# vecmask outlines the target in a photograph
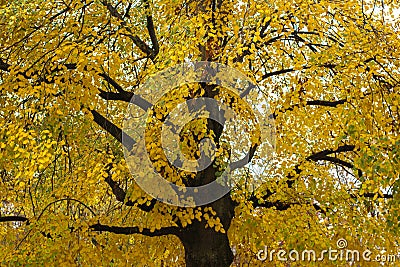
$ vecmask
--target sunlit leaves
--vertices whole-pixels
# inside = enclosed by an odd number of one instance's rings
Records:
[[[183,249],[173,237],[147,238],[140,235],[126,236],[92,233],[88,227],[92,223],[139,227],[140,233],[147,229],[152,233],[171,225],[187,229],[196,222],[219,233],[228,232],[231,244],[237,251],[235,262],[239,265],[245,262],[257,265],[254,254],[265,245],[278,249],[334,246],[337,238],[346,238],[354,248],[394,249],[399,235],[399,134],[399,91],[400,71],[398,3],[394,1],[158,1],[135,1],[68,1],[1,1],[0,18],[0,215],[23,215],[31,220],[29,225],[21,222],[1,224],[0,231],[2,265],[54,265],[109,266],[132,265],[183,266]],[[277,149],[270,161],[263,163],[263,155],[256,155],[257,167],[243,169],[231,196],[237,206],[231,228],[226,230],[222,224],[224,212],[210,207],[178,208],[159,203],[153,206],[152,198],[135,183],[126,165],[120,144],[93,122],[92,110],[96,110],[118,126],[122,125],[126,103],[98,97],[99,89],[106,93],[137,92],[140,85],[157,72],[178,63],[201,60],[217,61],[237,68],[259,84],[258,90],[270,103],[277,130]],[[148,111],[149,116],[146,148],[154,166],[166,179],[179,185],[195,179],[195,175],[173,168],[164,154],[159,131],[163,121],[180,102],[205,95],[200,85],[191,84],[173,90]],[[215,154],[215,177],[225,169],[232,143],[258,145],[262,138],[248,106],[239,98],[222,89],[217,99],[228,104],[243,117],[245,133],[226,133]],[[199,140],[217,136],[207,126],[207,119],[198,119],[184,127],[180,135],[180,149],[188,159],[199,158]],[[331,153],[313,161],[308,157],[322,151],[334,151],[344,145],[354,145],[354,150]],[[158,55],[146,23],[151,13],[159,48]],[[249,93],[248,100],[261,108],[266,102]],[[266,182],[258,188],[248,187],[248,178]],[[157,92],[144,91],[142,97],[151,102]],[[102,73],[111,76],[121,88],[116,88]],[[146,172],[137,172],[134,177],[146,177]],[[253,208],[268,203],[272,203],[270,208]],[[140,207],[154,207],[148,213]],[[284,204],[291,206],[279,211]],[[395,198],[384,198],[393,193]]]

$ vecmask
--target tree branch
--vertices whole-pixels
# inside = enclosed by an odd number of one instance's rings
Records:
[[[152,44],[153,56],[156,57],[159,52],[159,45],[156,34],[154,24],[153,19],[148,1],[147,0],[145,1],[146,5],[146,10],[147,8],[150,15],[147,15],[146,18],[146,22],[147,20],[146,26],[149,33]]]
[[[128,91],[124,90],[121,85],[120,85],[113,79],[108,75],[105,73],[99,73],[99,75],[103,78],[118,91],[118,93],[108,92],[101,90],[99,90],[100,92],[99,96],[104,99],[107,100],[119,100],[134,104],[146,111],[153,106],[152,105],[152,104],[140,96]]]
[[[142,40],[136,35],[133,34],[130,28],[126,27],[128,25],[127,24],[123,17],[118,11],[115,7],[113,7],[111,3],[109,3],[106,1],[102,1],[102,4],[107,7],[107,8],[112,16],[117,18],[121,21],[121,25],[125,27],[125,29],[131,34],[126,34],[142,52],[146,54],[150,59],[154,61],[156,55],[152,49]]]
[[[142,231],[137,227],[129,227],[109,226],[98,223],[89,226],[89,229],[100,232],[109,232],[117,234],[122,234],[126,235],[135,234],[140,234],[152,237],[168,235],[172,234],[173,235],[178,235],[182,230],[179,228],[174,226],[162,228],[158,230],[143,229]],[[26,217],[18,216],[4,216],[0,218],[0,222],[14,222],[18,221],[23,222],[30,222]],[[48,238],[52,238],[50,234],[46,234],[42,232],[43,235]]]
[[[100,93],[98,95],[105,100],[118,100],[122,101],[127,102],[129,103],[131,99],[134,95],[134,93],[130,92],[123,93],[107,92],[100,89],[99,88]]]
[[[252,159],[256,151],[257,147],[257,145],[252,145],[249,150],[245,156],[241,159],[237,161],[230,164],[230,171],[232,171],[234,170],[242,167],[249,163]]]
[[[346,99],[342,99],[340,100],[334,101],[316,100],[311,100],[306,102],[306,105],[315,105],[322,106],[333,107],[337,107],[339,105],[346,103]]]
[[[273,192],[269,191],[266,198],[265,195],[263,199],[259,199],[254,195],[248,200],[252,202],[252,203],[254,207],[274,208],[279,211],[283,211],[286,210],[295,205],[299,205],[303,204],[298,202],[290,203],[286,203],[278,200],[276,201],[265,201],[264,198],[266,199],[267,198],[273,194]],[[323,212],[321,213],[326,214],[326,211],[317,204],[313,204],[312,206],[318,211]]]
[[[286,69],[282,69],[280,70],[267,73],[265,73],[262,77],[262,79],[265,79],[273,76],[287,73],[295,71],[295,69],[293,68],[288,68]]]
[[[106,170],[108,174],[106,178],[105,179],[106,183],[111,187],[112,192],[118,201],[124,203],[124,205],[129,206],[136,206],[143,211],[148,212],[152,210],[157,202],[157,200],[153,198],[150,203],[150,205],[147,205],[147,203],[139,204],[136,202],[128,200],[126,200],[126,192],[120,187],[118,183],[113,180],[112,177],[111,172],[112,164],[110,163],[106,168]]]
[[[101,127],[109,133],[118,141],[123,145],[130,151],[133,147],[133,145],[137,142],[124,132],[117,126],[103,116],[101,114],[94,110],[90,110],[93,116],[95,122]]]
[[[128,91],[126,91],[114,80],[108,75],[107,74],[103,72],[104,73],[99,73],[98,75],[103,78],[116,89],[119,93],[124,93]]]
[[[331,154],[336,153],[347,152],[354,151],[355,147],[354,145],[344,145],[340,146],[336,149],[335,150],[329,149],[318,152],[311,155],[306,158],[306,160],[313,160],[311,161],[323,160],[324,158],[325,157]]]
[[[329,156],[330,155],[336,153],[347,152],[354,151],[355,147],[354,145],[346,145],[339,146],[336,150],[328,149],[317,152],[311,155],[306,158],[307,161],[312,161],[317,162],[315,161],[323,160],[338,164],[344,166],[342,167],[354,168],[354,165],[338,158]],[[267,207],[271,206],[271,207],[276,205],[283,208],[290,204],[285,203],[285,205],[278,201],[276,202],[269,202],[265,200],[275,193],[269,190],[262,198],[266,202],[260,203],[257,197],[255,196],[249,199],[258,206],[263,206]],[[293,168],[294,174],[291,172],[287,175],[287,179],[286,183],[289,188],[293,187],[295,175],[300,175],[302,171],[299,163]],[[358,170],[360,175],[360,171],[362,175],[361,170]]]
[[[278,40],[284,36],[285,35],[279,35],[274,37],[273,37],[268,40],[264,42],[259,41],[259,40],[256,42],[251,41],[251,42],[243,46],[243,48],[247,48],[247,49],[243,51],[243,52],[233,59],[233,63],[239,62],[243,62],[243,60],[246,56],[251,55],[250,49],[252,44],[258,49],[261,49],[260,45],[266,46]]]
[[[365,193],[360,195],[360,194],[353,193],[349,195],[353,198],[358,198],[362,197],[369,198],[374,198],[376,194],[377,196],[377,198],[392,199],[394,198],[394,195],[392,194],[384,194],[382,195],[378,193]]]
[[[11,67],[11,65],[5,62],[0,58],[0,70],[2,70],[8,72],[10,67]]]
[[[306,101],[305,105],[308,106],[321,106],[332,107],[336,107],[339,105],[346,103],[348,101],[345,99],[341,99],[336,101],[316,100],[310,100]],[[293,111],[294,109],[294,107],[299,107],[303,104],[297,104],[288,108],[279,110],[279,113],[283,113],[287,111]],[[270,115],[270,118],[276,119],[278,115],[278,111],[277,113],[276,111]]]
[[[352,169],[354,168],[354,165],[350,163],[343,160],[339,159],[335,157],[328,156],[324,156],[314,161],[322,160],[327,161],[329,162],[338,164],[344,167],[346,167]]]
[[[22,222],[26,222],[30,221],[25,217],[21,216],[1,216],[0,218],[0,222],[14,222],[12,221],[16,222],[17,221]]]
[[[152,106],[152,104],[140,96],[133,93],[125,90],[113,79],[105,73],[98,72],[96,73],[116,89],[119,93],[111,92],[107,92],[103,90],[99,89],[100,93],[99,94],[100,97],[106,100],[119,100],[130,103],[134,104],[146,111]],[[11,65],[5,62],[0,58],[0,69],[9,73]],[[74,63],[67,63],[63,65],[69,70],[75,70],[78,66]],[[24,72],[20,72],[15,75],[21,74],[24,78],[29,79],[37,73],[33,73],[33,74],[29,76]],[[62,68],[58,67],[54,69],[53,68],[52,72],[62,71]],[[51,83],[55,81],[43,80],[47,83]],[[84,69],[87,70],[87,68]]]
[[[111,232],[111,233],[128,235],[135,234],[140,234],[151,237],[161,236],[168,235],[179,235],[180,231],[181,230],[177,227],[167,227],[152,231],[149,229],[144,229],[140,231],[139,227],[125,227],[113,226],[103,225],[99,223],[92,225],[88,227],[94,231],[105,232]]]

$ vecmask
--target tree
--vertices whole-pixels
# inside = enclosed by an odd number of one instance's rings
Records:
[[[395,1],[242,1],[226,0],[186,1],[123,1],[103,0],[29,1],[3,1],[0,13],[0,77],[1,91],[0,136],[1,258],[4,265],[115,265],[196,266],[263,265],[256,255],[262,248],[292,250],[337,248],[336,240],[345,238],[350,249],[368,249],[376,256],[382,249],[397,254],[399,238],[399,132],[399,20],[394,15],[399,6]],[[134,138],[123,132],[123,119],[128,102],[137,106],[137,112],[148,113],[150,129],[158,129],[156,123],[169,112],[164,103],[202,97],[219,98],[238,110],[246,110],[242,101],[222,88],[209,83],[183,85],[154,104],[152,97],[159,92],[139,90],[147,79],[164,69],[189,60],[217,62],[241,71],[258,86],[245,92],[242,97],[261,105],[269,103],[276,129],[276,149],[269,161],[263,161],[259,138],[251,139],[255,132],[249,129],[251,144],[246,160],[238,173],[238,182],[230,193],[207,205],[185,207],[173,206],[153,198],[139,187],[135,180],[146,177],[146,173],[130,175],[123,152],[123,138]],[[230,135],[223,140],[223,127],[209,119],[199,119],[184,127],[188,135],[180,134],[182,148],[189,158],[199,159],[199,141],[206,136],[213,139],[219,152],[213,163],[204,170],[188,175],[167,169],[158,141],[148,140],[152,162],[167,180],[187,187],[215,181],[230,158],[229,145],[240,138]],[[345,259],[331,261],[325,258],[324,264],[344,265]],[[254,189],[247,183],[251,179],[264,182]],[[288,266],[274,256],[272,265]],[[369,266],[378,266],[380,262],[368,262]],[[297,261],[289,266],[304,266]],[[247,162],[259,162],[256,168]]]

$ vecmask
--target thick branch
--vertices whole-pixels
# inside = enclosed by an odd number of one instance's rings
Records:
[[[114,195],[118,201],[124,203],[124,205],[129,206],[136,206],[143,211],[148,212],[152,210],[157,202],[157,200],[156,199],[152,199],[149,206],[147,203],[139,204],[137,202],[129,201],[131,200],[126,200],[126,192],[120,187],[118,183],[113,180],[110,171],[112,166],[111,164],[107,166],[107,170],[108,174],[105,180],[110,187]]]
[[[99,96],[107,100],[111,100],[114,99],[126,101],[136,105],[145,110],[149,109],[153,105],[147,101],[140,96],[134,94],[130,92],[126,91],[114,80],[105,73],[98,73],[98,75],[105,79],[109,83],[116,89],[119,93],[106,92],[101,90]],[[132,148],[135,143],[135,141],[118,127],[96,111],[95,110],[91,110],[95,122],[114,137],[128,149],[132,149]],[[0,57],[0,69],[8,72],[11,65],[4,62]],[[76,63],[63,64],[68,70],[72,70],[76,69]],[[58,71],[61,70],[57,68],[52,71]],[[26,75],[25,71],[22,75]],[[24,77],[28,79],[31,77]]]
[[[137,142],[124,132],[117,126],[111,122],[106,118],[96,111],[94,110],[90,110],[93,116],[95,122],[101,127],[109,133],[117,140],[122,144],[130,151],[133,147],[133,145]]]
[[[257,147],[257,145],[252,145],[254,146],[251,146],[247,154],[241,159],[237,161],[230,164],[230,171],[232,171],[234,170],[242,167],[249,163],[252,159],[256,151]]]
[[[94,231],[107,232],[109,232],[117,234],[122,234],[126,235],[135,234],[140,234],[151,237],[161,236],[168,235],[179,235],[180,231],[181,230],[177,227],[167,227],[152,231],[149,229],[143,229],[142,231],[137,227],[125,227],[113,226],[103,225],[99,223],[92,225],[88,227]]]
[[[340,146],[336,149],[335,150],[329,149],[318,152],[311,155],[306,158],[308,160],[316,161],[319,160],[323,160],[324,158],[325,157],[331,154],[336,153],[347,152],[354,151],[355,147],[354,145],[344,145]]]
[[[105,100],[118,100],[122,101],[127,102],[129,103],[131,99],[134,95],[132,92],[120,93],[111,92],[107,92],[102,90],[98,90],[101,92],[98,95]]]
[[[30,221],[25,217],[21,216],[4,216],[0,217],[0,222],[14,222],[12,221],[16,222],[17,221],[22,222],[26,222]]]
[[[334,101],[316,100],[311,100],[306,102],[306,105],[315,105],[322,106],[333,107],[337,107],[339,105],[346,103],[346,99],[342,99],[340,100]]]
[[[114,80],[108,75],[105,73],[99,73],[99,76],[103,78],[110,84],[120,93],[125,93],[126,91]]]
[[[108,92],[102,90],[98,90],[100,91],[99,96],[104,99],[107,100],[118,100],[130,103],[135,105],[139,107],[145,111],[152,107],[152,104],[140,96],[135,94],[131,92],[126,91],[122,93]]]
[[[278,200],[276,201],[266,201],[265,199],[274,194],[272,191],[268,191],[266,195],[265,195],[263,199],[259,199],[254,195],[248,200],[252,202],[252,203],[254,207],[275,208],[280,211],[286,210],[295,205],[300,205],[302,204],[297,202],[293,203],[286,203]],[[324,214],[327,212],[323,209],[317,204],[313,204],[313,206],[316,210],[321,212]]]
[[[8,72],[11,65],[5,62],[0,58],[0,70],[2,70]]]
[[[306,160],[310,161],[317,161],[322,160],[327,161],[341,165],[341,166],[353,169],[354,165],[350,163],[335,157],[329,156],[328,155],[336,153],[347,152],[354,151],[355,147],[354,145],[343,145],[338,147],[338,148],[334,150],[330,149],[325,150],[315,153],[312,155],[307,157]],[[362,171],[358,169],[359,173]]]
[[[305,105],[308,106],[321,106],[332,107],[336,107],[339,105],[346,103],[347,101],[346,99],[343,99],[335,101],[317,100],[310,100],[306,101]],[[295,105],[294,105],[285,109],[279,109],[279,112],[276,111],[269,116],[271,116],[270,118],[276,119],[278,115],[278,113],[283,113],[287,111],[293,111],[294,109],[294,107],[299,107],[303,104],[297,104]]]
[[[338,164],[344,167],[346,167],[352,169],[354,168],[354,165],[350,163],[343,160],[339,159],[335,157],[327,156],[325,156],[320,158],[317,160],[321,160],[328,161],[329,162]],[[315,161],[317,161],[316,159]]]
[[[150,13],[146,17],[146,22],[147,20],[146,26],[149,33],[152,44],[153,51],[153,55],[151,55],[155,57],[159,52],[159,45],[156,34],[154,24],[153,19],[148,1],[146,1],[146,9],[149,9],[146,11]]]
[[[105,232],[109,232],[117,234],[123,234],[127,235],[134,234],[140,234],[151,237],[167,235],[177,235],[182,231],[177,227],[172,227],[174,226],[162,228],[158,230],[152,231],[149,229],[144,229],[140,231],[139,227],[126,227],[112,226],[104,225],[97,223],[88,227],[94,231]],[[4,216],[0,218],[0,222],[14,222],[18,221],[22,222],[26,222],[30,221],[25,217],[19,216]],[[41,233],[46,237],[50,238],[52,237],[48,234]]]
[[[108,92],[100,90],[99,96],[106,100],[119,100],[130,103],[134,104],[146,111],[152,106],[152,104],[140,96],[128,91],[124,90],[121,85],[120,85],[113,79],[110,76],[103,72],[103,73],[98,72],[98,75],[106,81],[113,87],[118,91],[118,93],[112,92]],[[0,69],[9,73],[11,65],[5,62],[0,58]],[[63,65],[69,70],[75,70],[78,66],[74,63],[68,63]],[[19,74],[29,80],[33,75],[29,76],[24,72],[20,72],[15,75]],[[56,67],[58,68],[53,69],[52,72],[62,71],[62,68]],[[43,80],[47,83],[51,83],[49,80]],[[84,69],[87,70],[87,68]]]
[[[108,75],[105,73],[99,73],[99,75],[103,78],[118,91],[118,93],[108,92],[101,90],[99,90],[100,92],[99,96],[106,100],[119,100],[131,103],[136,105],[146,111],[153,106],[152,105],[152,104],[140,96],[128,91],[124,90],[121,85],[120,85],[113,79]]]

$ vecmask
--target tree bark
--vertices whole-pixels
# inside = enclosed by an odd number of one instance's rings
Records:
[[[233,260],[233,254],[229,244],[229,240],[226,233],[224,234],[220,233],[216,233],[214,229],[206,228],[203,223],[196,222],[191,231],[186,233],[181,239],[185,249],[185,259],[187,267],[223,267],[230,266]]]
[[[220,219],[226,233],[216,232],[215,229],[205,227],[207,221],[203,220],[200,222],[196,220],[190,225],[189,225],[185,231],[178,235],[185,249],[185,258],[187,267],[223,267],[230,266],[233,261],[234,256],[229,243],[227,232],[230,226],[232,218],[234,217],[234,212],[235,204],[232,200],[229,194],[209,205],[217,212],[217,215]]]

